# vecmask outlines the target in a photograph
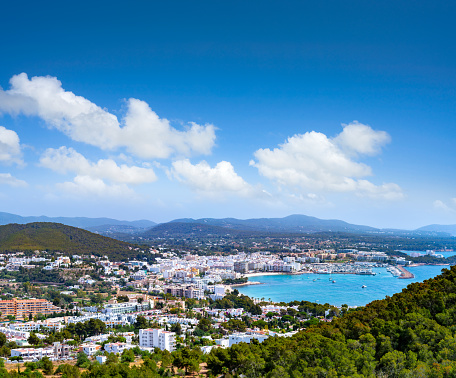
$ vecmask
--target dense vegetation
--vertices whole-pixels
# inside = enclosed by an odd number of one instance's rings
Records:
[[[261,307],[253,302],[253,301],[250,297],[240,294],[236,289],[234,291],[226,295],[222,298],[216,300],[211,303],[211,307],[221,309],[242,308],[253,315],[260,315],[262,312]]]
[[[239,344],[227,349],[214,349],[208,357],[208,365],[215,374],[230,372],[238,375],[243,374],[248,377],[258,376],[275,377],[370,377],[378,376],[391,377],[456,377],[456,268],[452,268],[436,278],[420,283],[411,284],[400,293],[386,299],[370,303],[366,307],[351,311],[330,323],[320,323],[290,338],[270,338],[262,343]]]
[[[164,237],[169,236],[174,238],[191,237],[219,237],[228,235],[239,236],[245,236],[257,233],[254,231],[248,231],[232,229],[223,227],[197,223],[169,222],[170,223],[161,224],[154,227],[141,234],[140,237],[147,238]]]
[[[29,224],[9,224],[4,226],[0,226],[0,251],[4,252],[9,251],[40,250],[59,251],[69,254],[83,254],[106,255],[117,261],[122,260],[129,256],[134,257],[138,253],[130,248],[130,244],[96,234],[77,228],[56,223],[31,223]]]

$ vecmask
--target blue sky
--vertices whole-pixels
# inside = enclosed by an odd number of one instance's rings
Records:
[[[160,222],[182,217],[278,217],[298,213],[382,227],[413,228],[432,223],[456,223],[455,128],[456,47],[454,43],[456,4],[442,1],[381,1],[325,1],[315,2],[289,1],[211,1],[63,2],[10,2],[3,6],[0,40],[0,190],[1,210],[23,215],[112,217],[120,219],[149,219]]]

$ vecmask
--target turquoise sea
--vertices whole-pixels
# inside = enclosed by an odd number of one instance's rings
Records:
[[[409,271],[415,275],[415,279],[399,279],[393,276],[384,268],[374,268],[375,276],[370,276],[347,274],[334,274],[330,276],[325,274],[279,275],[251,277],[249,281],[261,282],[261,285],[253,285],[238,287],[240,293],[256,298],[264,298],[275,302],[301,300],[320,303],[327,303],[338,306],[345,304],[352,306],[362,306],[374,300],[381,299],[399,292],[412,282],[420,282],[438,275],[445,268],[450,266],[440,266],[428,265],[429,266],[406,267]],[[361,287],[366,284],[366,288]]]

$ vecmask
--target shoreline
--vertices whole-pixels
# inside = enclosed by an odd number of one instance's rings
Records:
[[[254,273],[247,273],[243,274],[243,277],[251,278],[252,277],[264,276],[283,275],[294,275],[309,274],[309,273],[313,274],[313,272],[295,272],[291,273],[283,272],[258,272]]]
[[[258,285],[265,284],[257,281],[247,281],[247,282],[239,284],[236,284],[228,285],[233,288],[234,287],[239,287],[251,285]]]

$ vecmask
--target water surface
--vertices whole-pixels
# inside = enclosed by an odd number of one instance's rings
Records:
[[[288,302],[296,300],[305,300],[320,303],[328,303],[339,306],[345,304],[352,306],[362,306],[374,300],[381,299],[399,292],[409,284],[413,282],[420,282],[438,275],[443,268],[449,268],[449,266],[440,266],[428,265],[428,266],[406,267],[409,271],[415,275],[415,279],[399,279],[393,276],[384,268],[374,268],[375,276],[370,276],[347,274],[335,274],[330,276],[325,274],[280,275],[252,277],[248,280],[264,283],[260,285],[254,285],[238,287],[239,292],[252,297],[270,299],[275,302]],[[366,288],[361,287],[366,284]]]

